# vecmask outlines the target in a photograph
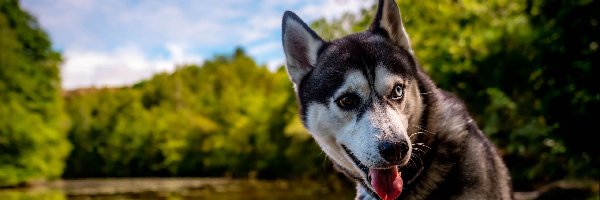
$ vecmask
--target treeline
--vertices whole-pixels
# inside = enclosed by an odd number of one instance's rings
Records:
[[[304,129],[298,118],[295,97],[284,68],[272,73],[263,66],[259,66],[239,48],[233,56],[219,56],[199,66],[181,66],[172,74],[159,74],[150,79],[126,88],[85,89],[69,92],[65,95],[67,110],[74,124],[69,132],[69,139],[73,145],[73,150],[67,162],[66,177],[163,176],[221,176],[271,178],[315,178],[331,166],[323,165],[324,156]]]

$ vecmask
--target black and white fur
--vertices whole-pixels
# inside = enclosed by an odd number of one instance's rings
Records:
[[[512,199],[511,183],[505,166],[492,144],[487,140],[469,114],[462,101],[453,95],[438,88],[418,65],[402,22],[397,5],[393,0],[380,0],[376,16],[369,30],[330,41],[324,41],[295,14],[287,10],[283,17],[283,44],[287,62],[287,71],[294,85],[300,105],[300,113],[302,121],[313,137],[339,170],[357,182],[357,199],[379,199],[369,181],[368,169],[397,166],[404,181],[404,188],[398,199]],[[381,149],[391,145],[393,153]],[[351,107],[343,107],[349,103],[353,103]]]

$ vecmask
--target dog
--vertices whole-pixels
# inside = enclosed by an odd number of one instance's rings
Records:
[[[437,87],[431,79],[418,65],[402,21],[399,9],[394,0],[379,0],[377,12],[368,30],[325,42],[291,10],[284,13],[282,23],[282,41],[286,59],[286,69],[294,88],[299,105],[299,114],[306,129],[334,164],[336,169],[355,181],[357,186],[357,199],[513,199],[510,176],[504,163],[494,147],[483,134],[468,112],[466,106],[458,97]]]

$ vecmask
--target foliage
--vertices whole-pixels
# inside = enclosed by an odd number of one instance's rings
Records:
[[[570,179],[574,178],[598,180],[600,157],[590,137],[594,117],[592,112],[599,110],[600,92],[592,77],[598,74],[597,67],[600,56],[597,45],[600,40],[598,1],[586,0],[572,1],[566,0],[468,1],[429,1],[403,0],[398,3],[416,55],[422,66],[442,88],[454,92],[463,98],[486,134],[499,146],[510,169],[516,190],[530,189],[537,184],[559,179]],[[335,21],[317,20],[312,25],[318,33],[322,33],[326,39],[366,29],[375,12],[366,9],[358,16],[348,14]]]
[[[63,110],[58,65],[61,60],[59,54],[51,49],[51,44],[47,36],[39,27],[35,20],[27,13],[20,8],[18,2],[14,0],[0,0],[0,103],[0,161],[0,186],[9,186],[27,182],[44,180],[48,178],[57,178],[62,174],[65,160],[70,148],[66,135],[68,124],[67,118]]]
[[[74,122],[69,134],[74,150],[68,161],[66,177],[97,176],[222,176],[270,178],[295,177],[316,177],[322,168],[323,156],[297,118],[297,108],[292,87],[284,70],[270,72],[263,66],[259,66],[239,48],[233,56],[220,56],[206,62],[201,66],[181,66],[172,74],[164,73],[130,87],[117,89],[86,89],[70,92],[66,97],[68,112]]]

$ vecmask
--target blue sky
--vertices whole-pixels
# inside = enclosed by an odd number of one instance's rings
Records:
[[[374,4],[375,0],[168,0],[22,0],[21,5],[36,17],[41,26],[47,31],[53,42],[53,47],[62,53],[65,60],[61,67],[61,74],[64,89],[95,86],[99,87],[128,85],[149,77],[155,73],[166,71],[171,73],[178,64],[200,63],[218,54],[229,54],[238,46],[242,47],[261,64],[264,64],[271,68],[283,64],[284,57],[281,45],[281,16],[285,10],[292,10],[307,22],[324,17],[331,20],[346,12],[357,12],[363,7]]]

